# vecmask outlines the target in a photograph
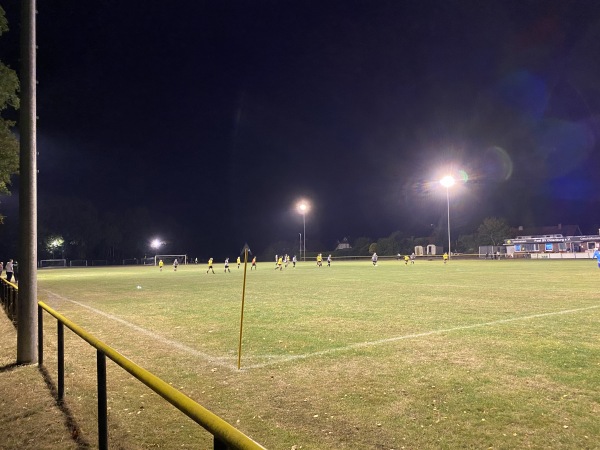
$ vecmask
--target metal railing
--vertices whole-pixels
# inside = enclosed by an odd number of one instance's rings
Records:
[[[58,400],[62,401],[64,397],[64,325],[92,346],[97,349],[98,431],[99,449],[103,450],[108,448],[108,437],[106,359],[107,357],[147,386],[205,429],[214,436],[214,450],[238,449],[243,450],[263,449],[265,448],[222,419],[170,385],[125,357],[41,301],[38,304],[38,330],[39,366],[43,366],[43,319],[42,315],[44,310],[57,319],[58,383]]]
[[[15,284],[10,282],[3,278],[0,278],[0,300],[7,315],[12,322],[16,324],[17,316],[18,294],[18,286]]]

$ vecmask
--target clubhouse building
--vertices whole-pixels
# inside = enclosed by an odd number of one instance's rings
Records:
[[[555,258],[561,259],[586,258],[590,258],[594,251],[600,247],[600,230],[598,235],[582,235],[581,231],[577,225],[560,225],[546,228],[525,230],[521,227],[518,228],[522,234],[513,239],[505,239],[504,246],[507,257],[517,258],[521,257],[528,258],[542,258],[546,259]]]

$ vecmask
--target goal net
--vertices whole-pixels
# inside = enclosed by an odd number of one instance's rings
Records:
[[[67,267],[67,264],[66,259],[47,259],[45,260],[40,260],[39,263],[39,267],[42,268],[54,268]]]
[[[155,264],[155,260],[154,257],[143,257],[145,258],[141,258],[141,264],[146,265],[153,265]]]
[[[71,260],[70,262],[70,266],[73,267],[87,267],[88,265],[88,264],[87,260]]]
[[[165,265],[172,265],[175,259],[177,259],[178,263],[181,264],[187,264],[187,255],[156,255],[154,259],[154,265],[158,265],[159,261],[162,260]]]

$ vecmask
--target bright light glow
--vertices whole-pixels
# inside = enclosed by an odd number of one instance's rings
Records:
[[[299,213],[304,215],[305,214],[309,211],[310,207],[310,204],[305,200],[300,200],[297,204],[297,210]]]
[[[443,186],[447,188],[447,189],[455,184],[455,180],[452,176],[448,175],[439,180],[442,185]]]
[[[56,238],[50,242],[49,245],[49,246],[53,248],[57,248],[63,245],[64,243],[64,239],[60,238]]]
[[[156,238],[151,241],[151,247],[155,249],[158,249],[163,243],[160,239]]]

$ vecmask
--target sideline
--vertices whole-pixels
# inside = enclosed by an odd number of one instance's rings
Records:
[[[113,315],[94,308],[79,302],[64,297],[50,291],[44,291],[52,298],[70,302],[95,313],[127,326],[160,342],[171,346],[186,353],[191,354],[213,364],[230,369],[238,369],[234,364],[228,364],[224,361],[230,360],[232,361],[236,360],[236,357],[215,357],[199,351],[180,342],[166,338],[160,335]],[[119,352],[125,355],[125,352],[121,351]]]
[[[564,310],[517,317],[461,326],[392,337],[378,340],[356,343],[341,347],[303,354],[282,356],[278,355],[265,356],[266,362],[254,364],[244,365],[240,370],[258,369],[287,362],[321,356],[339,352],[343,352],[386,344],[403,340],[412,339],[434,335],[453,332],[526,320],[577,313],[600,308],[600,304],[582,308]],[[164,337],[117,317],[76,301],[66,298],[49,291],[45,291],[52,297],[63,301],[67,301],[87,309],[95,313],[116,321],[163,343],[174,347],[184,352],[197,356],[206,361],[237,372],[237,365],[225,363],[228,361],[236,361],[238,357],[215,357],[199,351],[182,343]]]

